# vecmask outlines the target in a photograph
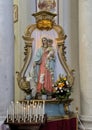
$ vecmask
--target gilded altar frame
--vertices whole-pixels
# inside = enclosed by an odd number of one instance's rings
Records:
[[[67,64],[66,58],[65,55],[65,47],[66,49],[64,42],[65,44],[65,40],[67,36],[64,33],[64,32],[63,28],[59,25],[55,24],[54,17],[57,15],[50,12],[44,11],[39,11],[41,12],[34,13],[33,16],[34,16],[36,20],[36,24],[31,25],[27,26],[24,34],[22,37],[25,43],[24,51],[25,49],[24,55],[25,53],[24,63],[22,68],[20,72],[17,72],[17,78],[18,84],[20,89],[24,91],[30,91],[30,82],[28,81],[26,81],[25,73],[26,73],[28,67],[31,60],[33,54],[32,51],[32,43],[34,39],[32,36],[32,32],[37,28],[40,30],[45,30],[50,31],[48,30],[54,29],[58,35],[59,36],[55,39],[57,44],[57,52],[59,60],[65,71],[67,75],[68,81],[69,81],[71,85],[73,85],[74,79],[73,74],[73,70],[71,70]]]

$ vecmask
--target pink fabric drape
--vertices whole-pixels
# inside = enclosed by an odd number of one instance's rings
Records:
[[[77,125],[77,119],[76,118],[72,118],[70,119],[66,119],[54,121],[46,122],[48,123],[44,125],[39,129],[42,130],[78,130]]]

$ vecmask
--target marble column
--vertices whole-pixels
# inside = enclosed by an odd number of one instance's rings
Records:
[[[79,56],[78,47],[79,49],[78,44],[78,0],[62,0],[63,2],[63,14],[62,13],[62,12],[58,14],[63,15],[63,27],[64,30],[66,35],[67,35],[67,37],[65,41],[65,46],[67,47],[65,51],[66,51],[66,55],[67,63],[70,69],[74,69],[75,70],[74,74],[75,80],[74,78],[73,92],[71,97],[75,100],[71,103],[71,110],[75,112],[76,108],[78,107],[79,112],[80,110],[80,94],[79,79]]]
[[[0,124],[4,119],[6,115],[6,110],[11,100],[13,100],[13,96],[14,96],[13,94],[14,82],[14,39],[13,22],[13,1],[11,0],[0,0]]]
[[[89,129],[91,130],[92,128],[92,12],[91,14],[92,10],[92,0],[79,0],[79,56],[80,72],[80,83],[81,99],[81,113],[80,118],[83,123],[85,130],[89,130]],[[81,126],[81,129],[83,129],[83,126]]]

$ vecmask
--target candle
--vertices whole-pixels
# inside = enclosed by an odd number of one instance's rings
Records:
[[[8,108],[7,111],[7,122],[9,122],[8,113]]]
[[[29,121],[30,111],[30,106],[28,104],[27,109],[28,107],[28,113],[27,111],[28,115],[28,119]]]
[[[38,114],[38,104],[35,104],[35,109],[36,113],[35,114],[36,118],[36,122],[37,122]]]
[[[38,106],[38,114],[41,115],[41,103],[39,103]]]
[[[24,119],[24,123],[25,121],[25,106],[24,109],[24,117],[23,115]]]
[[[22,101],[21,107],[22,111],[21,113],[22,117],[22,121],[23,119],[24,109],[24,105]]]
[[[43,101],[43,116],[45,113],[45,101]]]
[[[39,120],[41,121],[42,120],[43,110],[42,103],[40,103],[39,106]]]
[[[12,121],[12,108],[10,103],[8,110],[8,119]]]
[[[16,118],[18,121],[19,115],[19,102],[17,100],[16,105]]]
[[[21,111],[20,106],[21,108],[20,103],[18,103],[18,122],[20,122],[21,116]]]
[[[25,121],[27,118],[27,105],[25,103]]]
[[[30,103],[30,121],[31,123],[32,113],[32,105]]]
[[[34,102],[33,100],[32,110],[33,116],[35,112],[34,108],[35,106],[34,107]]]
[[[44,119],[45,109],[45,101],[43,101],[42,108],[42,123]]]
[[[12,122],[14,122],[14,102],[12,100],[11,104],[12,116]]]
[[[36,114],[36,107],[34,103],[33,108],[33,120],[35,120]]]
[[[36,117],[36,109],[37,103],[35,101],[34,108],[35,112],[34,110],[35,113],[34,113]]]

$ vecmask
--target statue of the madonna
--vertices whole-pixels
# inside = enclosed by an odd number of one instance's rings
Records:
[[[45,37],[43,37],[42,40],[42,46],[37,50],[36,55],[34,59],[33,66],[33,77],[34,81],[36,84],[37,88],[37,92],[40,93],[42,88],[44,87],[45,90],[49,93],[53,92],[52,91],[52,86],[54,82],[54,78],[55,62],[55,51],[52,45],[53,44],[53,40],[49,39],[48,39]]]

